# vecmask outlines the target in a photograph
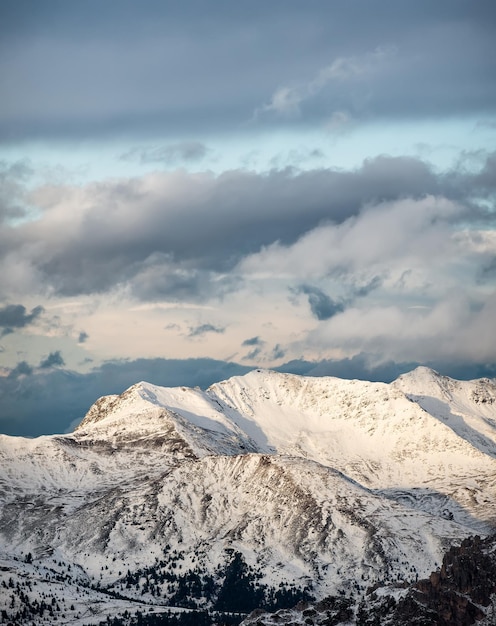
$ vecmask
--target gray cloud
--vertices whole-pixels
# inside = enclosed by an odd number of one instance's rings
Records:
[[[264,344],[265,342],[261,340],[262,339],[258,336],[254,336],[256,337],[249,338],[243,341],[242,346],[259,346]]]
[[[159,253],[152,253],[144,262],[123,268],[131,275],[127,278],[131,293],[140,300],[154,300],[165,298],[176,301],[201,301],[216,297],[221,298],[226,294],[238,288],[242,282],[240,278],[230,275],[219,276],[215,271],[199,267],[200,262],[195,263],[191,260],[173,260],[170,255]],[[121,279],[126,280],[125,273]]]
[[[313,315],[320,321],[329,319],[344,311],[344,304],[334,300],[320,289],[311,285],[304,284],[299,286],[295,291],[306,295]]]
[[[474,176],[473,185],[477,188],[483,190],[489,190],[494,192],[496,189],[496,153],[492,153],[487,156],[484,166],[478,174]]]
[[[302,121],[322,119],[334,110],[350,109],[354,117],[364,118],[436,116],[441,111],[452,115],[492,110],[496,97],[492,63],[496,47],[491,27],[496,13],[492,1],[444,0],[434,3],[422,0],[413,5],[383,0],[376,2],[314,2],[311,10],[297,2],[250,2],[249,10],[238,3],[219,2],[212,6],[193,0],[174,6],[149,0],[138,5],[123,1],[119,13],[92,0],[82,3],[45,3],[41,9],[35,0],[0,4],[2,56],[11,60],[2,68],[1,83],[9,86],[9,99],[3,103],[0,119],[0,137],[6,140],[30,137],[85,137],[106,134],[136,134],[165,132],[236,129],[281,86],[306,85],[319,80],[319,73],[345,59],[361,59],[379,46],[398,46],[395,61],[373,72],[351,72],[344,84],[327,81],[304,103]]]
[[[253,361],[259,359],[263,362],[269,360],[279,360],[285,356],[286,352],[278,343],[271,349],[267,349],[267,342],[263,340],[258,336],[257,336],[246,339],[241,346],[254,348],[241,358],[244,361]]]
[[[27,309],[22,304],[12,305],[7,305],[0,309],[0,327],[4,329],[3,334],[10,334],[14,329],[22,328],[31,324],[43,313],[44,309],[41,305],[33,308],[30,313],[27,313]]]
[[[21,361],[13,368],[10,371],[7,378],[10,379],[17,379],[22,376],[31,376],[33,373],[33,368],[25,361]]]
[[[208,333],[214,333],[221,334],[225,332],[225,328],[218,327],[207,323],[208,324],[203,324],[196,327],[191,327],[187,337],[196,337],[201,336]]]
[[[403,373],[411,371],[420,365],[429,367],[442,374],[460,380],[471,380],[484,377],[496,378],[496,363],[492,363],[483,365],[474,363],[446,360],[433,360],[424,362],[410,361],[377,360],[377,354],[360,353],[352,357],[334,360],[330,359],[317,362],[298,360],[289,362],[276,369],[280,371],[284,371],[301,375],[321,377],[322,376],[333,376],[346,379],[353,379],[390,383]]]
[[[286,355],[286,350],[282,348],[279,344],[276,344],[276,345],[273,350],[271,356],[272,359],[278,360],[282,358]]]
[[[256,347],[248,353],[243,357],[242,358],[243,361],[250,361],[254,360],[258,358],[262,352],[262,348],[260,347]]]
[[[41,361],[39,365],[40,369],[46,369],[54,367],[61,367],[65,365],[65,362],[62,356],[60,351],[56,350],[58,351],[51,352],[46,358]]]
[[[79,334],[78,339],[78,343],[85,343],[86,341],[89,337],[88,333],[84,332],[86,331],[81,331]]]
[[[136,147],[120,156],[122,160],[138,161],[143,164],[154,163],[174,164],[183,161],[188,162],[201,160],[206,156],[209,150],[203,143],[195,141],[185,141],[178,143],[165,146],[151,147]]]
[[[359,286],[354,286],[352,290],[352,295],[354,298],[359,297],[364,297],[381,286],[384,280],[379,276],[374,276],[370,281],[363,285]]]
[[[10,222],[15,222],[23,219],[29,214],[29,205],[26,199],[26,185],[30,180],[34,172],[32,167],[28,160],[20,160],[10,163],[0,160],[0,223],[5,221]]]
[[[263,349],[266,344],[259,336],[254,336],[243,341],[242,344],[243,347],[248,347],[252,348],[246,355],[242,357],[242,361],[252,361],[256,359],[261,355],[262,355]]]
[[[496,277],[496,256],[491,257],[487,263],[482,267],[480,269],[478,278],[481,283],[488,281],[488,282],[494,280]]]
[[[105,291],[120,283],[131,281],[134,294],[143,299],[165,296],[183,298],[223,293],[239,286],[239,280],[226,274],[242,257],[276,241],[287,244],[295,241],[303,234],[323,222],[341,222],[360,211],[365,204],[405,197],[417,197],[438,192],[441,184],[428,165],[417,159],[382,157],[368,160],[356,171],[319,170],[298,172],[289,169],[261,174],[238,170],[215,176],[211,174],[163,173],[134,179],[93,184],[85,188],[51,187],[31,194],[46,208],[39,219],[0,233],[2,253],[37,270],[32,282],[44,281],[56,292],[67,295]],[[69,212],[65,218],[54,208],[77,201],[84,218],[76,222]],[[57,235],[62,227],[66,233],[63,238]]]

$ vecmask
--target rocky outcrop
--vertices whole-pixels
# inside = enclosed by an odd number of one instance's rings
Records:
[[[469,626],[485,619],[493,602],[496,591],[496,535],[483,539],[477,536],[463,540],[460,546],[452,546],[445,555],[440,569],[432,573],[428,579],[420,580],[409,588],[407,593],[397,602],[391,602],[391,596],[383,596],[380,601],[374,593],[360,606],[356,622],[357,626],[372,626],[390,624],[397,626]]]
[[[482,607],[488,607],[491,602],[491,597],[496,591],[496,535],[486,539],[476,537],[465,539],[459,547],[452,547],[444,557],[442,566],[439,571],[433,572],[428,580],[418,582],[411,593],[419,606],[423,606],[436,621],[431,622],[437,626],[467,626],[485,617],[485,612]]]
[[[451,547],[444,557],[441,568],[431,574],[429,578],[410,585],[402,584],[381,588],[377,586],[370,589],[365,597],[357,603],[352,597],[330,597],[318,603],[301,603],[292,609],[269,614],[258,611],[253,613],[242,623],[246,626],[251,625],[263,626],[299,624],[320,625],[324,624],[366,626],[470,626],[477,623],[486,625],[493,624],[496,588],[496,534],[483,540],[478,536],[465,539],[460,546]]]

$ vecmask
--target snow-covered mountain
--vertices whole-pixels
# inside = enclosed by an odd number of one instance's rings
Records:
[[[0,582],[0,608],[13,613],[25,606],[7,582],[34,580],[47,586],[46,576],[58,579],[60,602],[65,602],[66,623],[94,623],[129,606],[137,599],[159,611],[167,605],[249,611],[259,604],[276,608],[301,597],[358,594],[377,583],[426,577],[441,562],[445,548],[473,534],[487,535],[496,529],[496,381],[485,379],[461,383],[426,368],[419,368],[389,384],[298,376],[259,370],[215,384],[207,390],[161,387],[141,382],[119,395],[98,399],[74,433],[29,439],[0,436]],[[104,593],[121,598],[103,610],[100,597]],[[90,606],[99,606],[102,612],[89,615]],[[49,612],[35,623],[50,623]]]

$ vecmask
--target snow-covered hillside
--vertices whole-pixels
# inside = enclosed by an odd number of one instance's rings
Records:
[[[120,395],[98,399],[74,433],[29,439],[0,437],[0,581],[25,568],[27,580],[55,567],[74,604],[75,571],[78,587],[90,593],[110,593],[150,604],[235,609],[226,599],[236,570],[246,582],[246,597],[237,609],[248,612],[257,601],[275,607],[303,595],[358,594],[379,581],[416,580],[437,567],[447,546],[475,533],[487,534],[496,528],[496,381],[454,381],[423,367],[389,384],[305,377],[260,370],[216,384],[208,389],[164,388],[141,382]],[[8,586],[0,588],[0,611],[12,602]]]

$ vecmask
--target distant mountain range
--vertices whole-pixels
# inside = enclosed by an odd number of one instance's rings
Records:
[[[471,536],[486,537],[496,530],[496,380],[455,381],[422,366],[389,384],[330,378],[314,378],[259,370],[212,385],[208,390],[161,387],[141,382],[119,395],[99,398],[73,433],[28,439],[0,436],[0,620],[24,624],[67,624],[132,623],[137,610],[149,624],[187,620],[194,608],[206,623],[237,623],[255,608],[277,611],[300,603],[301,610],[288,617],[249,617],[246,623],[367,623],[364,608],[394,590],[418,583],[442,565],[444,552]]]

